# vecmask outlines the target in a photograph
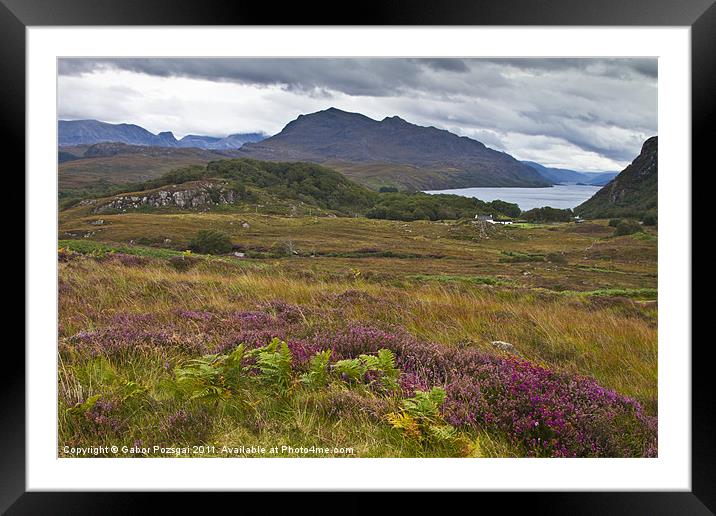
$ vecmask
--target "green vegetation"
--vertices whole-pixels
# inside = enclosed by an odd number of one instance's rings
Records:
[[[574,215],[571,209],[560,209],[548,207],[544,207],[540,208],[535,208],[522,213],[522,218],[531,223],[560,222],[567,222],[571,220]]]
[[[72,197],[62,200],[62,209],[74,207],[81,199],[99,195],[115,195],[155,190],[161,188],[206,180],[217,181],[235,193],[236,205],[248,208],[262,206],[264,212],[279,214],[295,214],[297,207],[294,203],[302,203],[301,213],[309,214],[313,210],[317,214],[323,210],[346,216],[365,214],[367,218],[409,221],[418,220],[452,220],[462,218],[472,218],[477,214],[488,214],[510,218],[518,217],[521,212],[517,205],[498,200],[487,203],[476,199],[453,195],[432,195],[419,192],[399,192],[393,187],[382,187],[378,193],[354,183],[335,171],[318,165],[306,163],[277,163],[243,159],[211,161],[205,166],[191,166],[174,169],[154,179],[140,183],[120,185],[99,184],[81,192],[75,191]],[[140,211],[157,211],[157,208],[141,208]],[[211,189],[209,194],[217,195],[218,190]],[[214,210],[224,211],[224,207],[218,206]]]
[[[201,230],[190,240],[188,248],[193,251],[205,254],[224,254],[230,252],[233,246],[229,235],[223,232],[215,230]]]
[[[509,216],[519,215],[519,207],[514,204],[506,203],[502,201],[485,202],[477,199],[455,195],[441,194],[427,194],[419,192],[416,193],[385,193],[380,195],[374,206],[365,213],[366,218],[410,221],[417,220],[451,220],[463,218],[472,218],[477,214],[489,214]]]
[[[642,221],[644,226],[656,226],[657,224],[657,218],[656,214],[648,214],[643,217]]]
[[[89,203],[59,213],[59,443],[80,446],[112,441],[137,447],[121,456],[166,456],[166,452],[142,448],[155,444],[191,457],[190,445],[204,446],[209,456],[499,457],[580,455],[639,456],[653,455],[651,421],[657,406],[657,227],[644,225],[631,237],[614,239],[606,219],[583,224],[555,222],[566,210],[537,210],[529,223],[499,226],[473,220],[476,213],[515,218],[517,206],[444,195],[368,190],[319,165],[265,163],[241,159],[175,170],[141,187],[162,188],[209,181],[235,191],[236,203],[199,209],[159,208],[96,213]],[[535,429],[531,402],[510,379],[529,379],[530,392],[539,392],[550,415]],[[548,425],[562,417],[601,444],[594,448]],[[611,391],[608,396],[590,401],[589,411],[559,412],[600,390],[592,381]],[[497,340],[513,344],[518,357],[490,344]],[[624,395],[636,399],[645,416],[634,413]],[[548,447],[533,448],[534,439],[550,439]],[[276,452],[259,450],[269,442],[279,445]],[[241,255],[216,256],[235,249]],[[593,420],[573,419],[585,413]]]
[[[634,234],[642,231],[642,227],[637,221],[629,219],[620,220],[618,224],[616,225],[614,233],[615,236],[621,236]]]

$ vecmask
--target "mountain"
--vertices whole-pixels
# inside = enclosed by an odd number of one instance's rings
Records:
[[[239,149],[244,143],[251,142],[259,142],[267,137],[261,133],[236,133],[223,138],[206,136],[190,135],[185,136],[177,143],[179,147],[193,147],[207,149]]]
[[[213,149],[237,149],[241,147],[246,143],[252,143],[259,142],[265,139],[267,135],[260,133],[236,133],[220,139],[216,142],[204,148]]]
[[[607,184],[617,176],[619,172],[605,172],[601,173],[592,173],[591,181],[587,184],[598,186],[603,186]]]
[[[596,218],[629,217],[641,218],[648,214],[656,215],[658,196],[658,141],[656,135],[645,141],[638,157],[611,181],[588,200],[575,208],[574,212],[585,218]]]
[[[134,145],[164,147],[192,147],[206,149],[235,149],[247,142],[257,142],[264,138],[264,135],[259,133],[233,134],[223,138],[197,135],[188,135],[178,141],[170,131],[154,134],[135,124],[112,124],[95,120],[59,120],[58,125],[58,138],[59,146],[65,146],[88,145],[106,142],[114,142]]]
[[[211,146],[222,139],[218,137],[205,136],[197,135],[187,135],[177,142],[177,146],[182,147],[207,148],[210,144]]]
[[[285,126],[280,133],[257,143],[247,143],[240,149],[240,154],[251,158],[274,161],[305,161],[323,164],[339,171],[355,181],[374,188],[380,186],[395,186],[414,189],[441,189],[480,186],[511,186],[534,187],[550,186],[552,182],[546,180],[536,171],[505,153],[496,151],[475,140],[432,127],[418,126],[395,116],[378,121],[358,113],[351,113],[332,108],[323,111],[300,116]]]
[[[599,186],[605,185],[619,173],[617,172],[582,172],[566,169],[547,167],[535,162],[529,161],[523,161],[521,162],[537,170],[542,177],[556,184],[565,183],[578,183]]]
[[[116,142],[136,145],[176,147],[176,139],[171,132],[163,132],[156,135],[139,126],[132,124],[111,124],[94,120],[59,120],[58,125],[58,141],[60,146],[67,146],[105,142]]]

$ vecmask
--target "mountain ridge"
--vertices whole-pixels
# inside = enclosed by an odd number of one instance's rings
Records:
[[[386,117],[379,121],[358,113],[352,113],[333,108],[313,113],[300,115],[285,126],[281,132],[257,143],[246,143],[239,152],[246,157],[272,161],[304,161],[318,163],[329,163],[339,171],[350,170],[352,179],[366,185],[365,179],[357,170],[363,167],[380,165],[387,175],[396,167],[413,167],[414,171],[405,173],[403,179],[393,173],[392,181],[397,184],[384,186],[410,187],[410,178],[423,185],[425,176],[441,175],[439,188],[456,188],[470,186],[522,186],[543,187],[552,185],[532,168],[523,164],[508,154],[488,148],[481,142],[440,129],[412,124],[397,116]]]
[[[115,142],[130,145],[137,145],[159,147],[177,147],[182,148],[191,147],[214,150],[235,149],[248,142],[256,142],[266,137],[261,133],[236,133],[223,137],[218,137],[198,135],[188,135],[178,140],[171,131],[166,131],[155,134],[138,125],[125,123],[113,124],[92,119],[82,120],[58,120],[58,145],[62,147]]]
[[[579,183],[597,186],[602,186],[606,184],[618,174],[618,172],[604,171],[606,172],[582,172],[569,169],[565,169],[552,167],[547,167],[539,163],[532,161],[523,161],[521,162],[535,169],[545,178],[558,184],[563,183]]]

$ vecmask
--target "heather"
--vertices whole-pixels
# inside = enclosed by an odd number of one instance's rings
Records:
[[[260,310],[219,312],[180,309],[171,314],[169,323],[150,313],[116,313],[103,328],[75,333],[64,340],[59,353],[65,365],[89,358],[101,364],[128,364],[137,360],[154,362],[158,376],[153,380],[157,386],[188,378],[194,382],[201,365],[216,364],[240,353],[245,371],[238,373],[237,382],[263,374],[266,380],[242,388],[255,390],[237,395],[235,389],[213,379],[197,381],[187,404],[165,409],[161,388],[152,396],[141,390],[146,406],[163,415],[155,426],[169,440],[182,436],[182,429],[195,437],[210,433],[212,404],[196,404],[199,399],[228,401],[231,409],[242,414],[263,395],[282,397],[303,388],[309,408],[329,420],[358,410],[374,424],[397,433],[409,415],[396,419],[405,400],[438,387],[446,394],[435,416],[443,422],[434,428],[452,429],[442,441],[415,439],[407,430],[404,438],[416,440],[414,446],[433,447],[459,455],[464,454],[471,436],[484,432],[497,435],[518,454],[529,456],[566,457],[627,457],[656,455],[656,419],[645,414],[637,401],[600,386],[592,378],[555,371],[516,357],[491,355],[467,346],[446,346],[417,339],[404,331],[389,331],[353,322],[336,332],[306,325],[302,308],[279,301],[263,303]],[[80,430],[102,436],[125,429],[129,422],[115,416],[116,406],[103,400],[82,411],[83,399],[65,399],[68,410],[82,413]],[[229,369],[218,369],[217,376],[230,378]],[[323,371],[325,378],[318,382],[314,377]],[[283,367],[277,356],[283,354]],[[356,296],[349,291],[341,296]],[[76,427],[75,419],[66,420]]]
[[[163,446],[193,457],[187,446],[205,446],[204,456],[349,457],[649,457],[657,454],[657,366],[656,239],[614,238],[607,222],[576,225],[571,223],[529,227],[486,227],[470,222],[396,222],[367,219],[215,213],[154,214],[103,215],[103,224],[94,224],[96,216],[60,222],[69,232],[91,235],[60,242],[59,260],[58,394],[59,454],[65,456],[64,446],[128,445],[128,457],[167,456],[146,447]],[[187,250],[191,239],[202,229],[223,232],[233,245],[231,254],[209,255]],[[256,447],[279,446],[276,453],[256,451]]]

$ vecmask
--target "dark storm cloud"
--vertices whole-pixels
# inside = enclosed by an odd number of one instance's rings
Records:
[[[629,58],[611,59],[589,58],[501,58],[488,60],[493,63],[531,71],[545,73],[570,70],[591,73],[595,75],[609,76],[617,78],[626,78],[640,75],[646,77],[656,79],[658,70],[657,59],[653,58]]]
[[[413,61],[417,62],[437,71],[445,71],[463,73],[469,71],[469,68],[463,59],[446,58],[434,58],[432,59],[417,59]]]
[[[333,59],[229,58],[118,58],[114,59],[64,59],[60,61],[59,71],[61,75],[76,75],[100,70],[117,69],[164,77],[181,77],[214,81],[228,81],[261,85],[280,85],[289,89],[308,91],[316,89],[328,89],[352,95],[369,96],[388,96],[421,84],[421,77],[426,69],[438,70],[467,71],[466,65],[460,60],[448,60],[441,64],[439,60],[403,59]]]
[[[536,152],[538,144],[554,147],[557,140],[623,165],[635,157],[644,139],[656,133],[657,110],[656,101],[658,65],[656,58],[496,58],[467,59],[453,58],[406,59],[396,58],[125,58],[108,59],[74,58],[59,60],[59,74],[66,77],[90,77],[97,72],[126,71],[164,78],[186,78],[222,83],[234,83],[259,88],[277,88],[313,102],[322,99],[327,103],[351,100],[351,107],[368,114],[387,116],[397,114],[410,121],[424,125],[433,125],[492,141],[496,148],[518,155],[520,150],[509,147],[524,136],[532,137],[529,143]],[[66,106],[66,112],[74,114],[81,110],[81,106]],[[569,156],[563,155],[559,162],[569,161]]]

